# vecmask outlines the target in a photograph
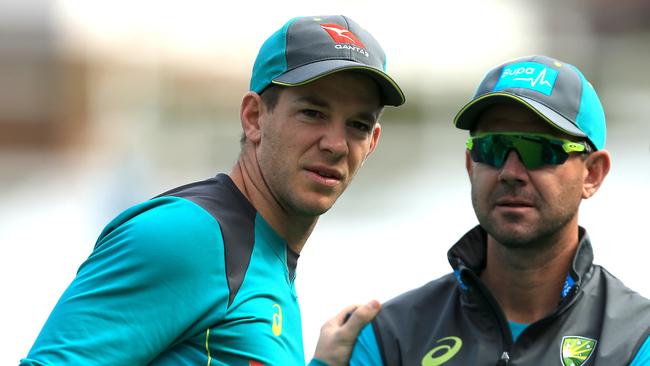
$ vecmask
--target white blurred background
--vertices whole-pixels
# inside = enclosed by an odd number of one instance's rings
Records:
[[[452,127],[451,119],[489,68],[505,60],[529,54],[547,54],[580,67],[597,89],[608,117],[608,147],[613,157],[613,168],[599,194],[582,204],[580,223],[588,229],[595,248],[595,260],[643,295],[650,297],[648,261],[650,241],[647,237],[650,173],[650,3],[644,0],[525,1],[521,0],[381,1],[358,0],[251,2],[180,1],[0,0],[0,279],[4,295],[0,311],[0,364],[15,364],[26,355],[56,301],[91,250],[103,226],[123,209],[183,183],[200,180],[229,170],[239,153],[239,103],[247,88],[252,63],[262,42],[292,16],[345,13],[378,38],[388,56],[388,68],[408,95],[405,107],[385,111],[379,147],[335,207],[322,218],[299,259],[297,286],[301,303],[306,357],[311,358],[321,324],[346,305],[376,299],[383,301],[449,272],[445,251],[466,231],[476,224],[463,163],[465,133]]]

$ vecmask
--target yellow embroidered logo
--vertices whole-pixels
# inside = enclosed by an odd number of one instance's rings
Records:
[[[272,319],[272,330],[274,335],[276,336],[280,336],[282,332],[282,310],[279,304],[275,304],[273,305],[274,313]]]
[[[423,358],[421,365],[424,366],[438,366],[443,364],[448,361],[458,353],[462,346],[462,340],[458,337],[451,336],[442,338],[436,341],[436,343],[443,343],[431,349]]]

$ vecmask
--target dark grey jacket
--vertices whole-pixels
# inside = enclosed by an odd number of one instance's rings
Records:
[[[544,318],[528,326],[514,343],[505,315],[488,289],[478,277],[485,265],[486,233],[478,226],[462,237],[447,253],[454,272],[387,302],[373,324],[375,335],[385,365],[462,366],[486,365],[531,366],[549,365],[604,366],[628,365],[650,333],[650,301],[629,289],[603,268],[592,263],[593,254],[589,239],[584,229],[580,228],[580,241],[561,300],[556,310]]]

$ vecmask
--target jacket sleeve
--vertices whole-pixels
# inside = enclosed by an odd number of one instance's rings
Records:
[[[630,365],[631,366],[639,366],[650,365],[650,336],[647,337],[644,343],[638,352]]]
[[[75,278],[59,300],[42,329],[27,357],[21,360],[21,365],[128,365],[147,364],[166,349],[181,341],[199,328],[205,313],[223,317],[227,303],[228,291],[225,276],[222,239],[218,224],[212,217],[192,202],[179,198],[167,197],[146,202],[127,210],[110,223],[100,236],[92,253],[79,269]]]
[[[350,363],[351,366],[382,366],[383,364],[380,353],[378,344],[371,324],[366,325],[359,335],[351,356]]]

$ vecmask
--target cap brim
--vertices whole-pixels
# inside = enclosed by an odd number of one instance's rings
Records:
[[[482,95],[465,105],[457,114],[454,119],[454,123],[457,128],[469,130],[473,129],[481,113],[491,105],[515,101],[527,107],[548,123],[561,131],[574,136],[582,137],[586,137],[585,133],[583,132],[569,120],[553,110],[542,104],[532,99],[501,91]]]
[[[271,80],[273,84],[288,86],[298,86],[309,83],[313,81],[336,72],[347,70],[351,70],[364,73],[373,78],[378,84],[381,90],[382,104],[396,106],[402,105],[405,101],[405,97],[403,92],[394,80],[381,70],[352,61],[346,60],[325,60],[304,65],[291,70]]]

